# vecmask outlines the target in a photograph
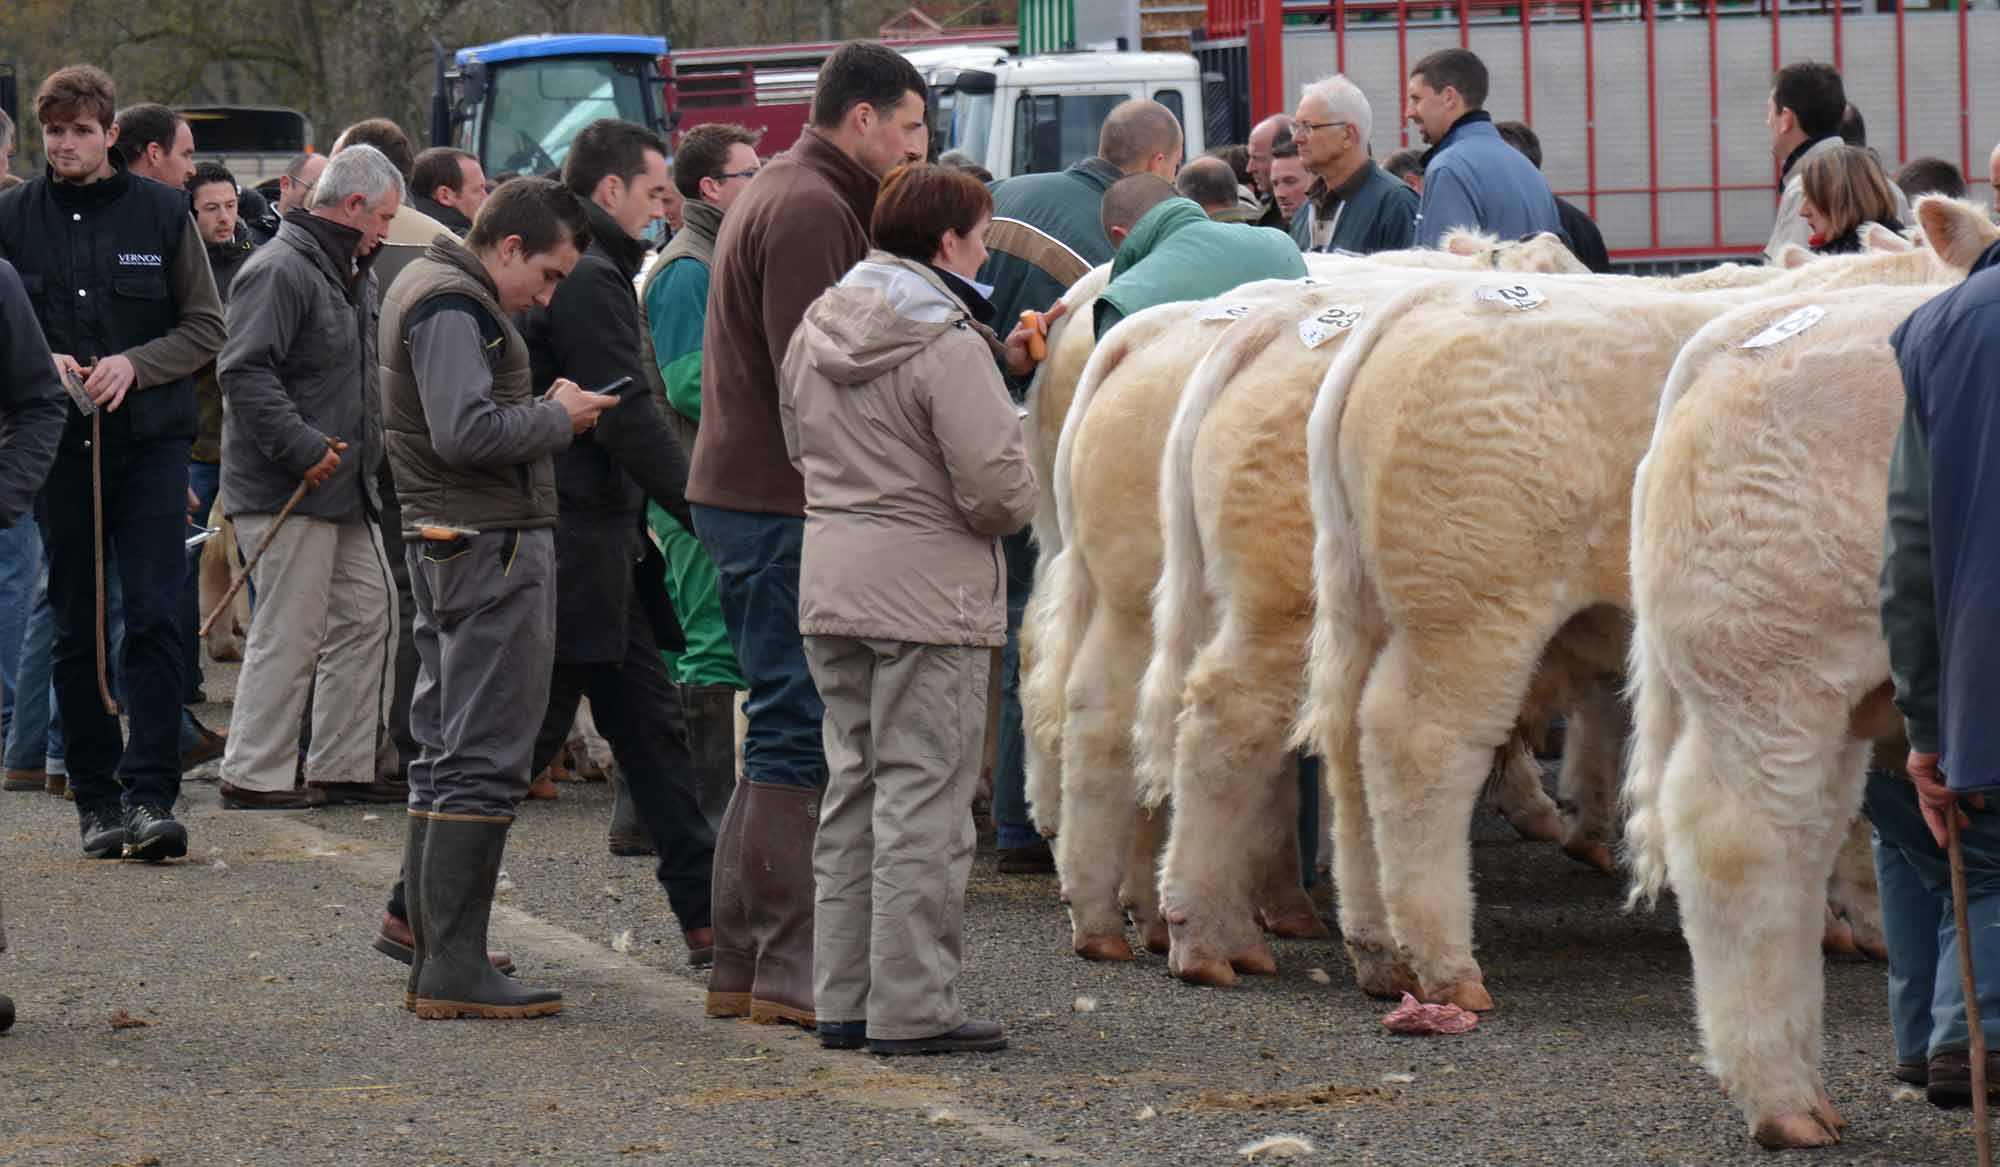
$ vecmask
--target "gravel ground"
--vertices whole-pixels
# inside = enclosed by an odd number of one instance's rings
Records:
[[[1475,824],[1481,954],[1499,1009],[1463,1038],[1394,1039],[1379,1027],[1386,1005],[1360,996],[1334,942],[1281,942],[1278,974],[1211,991],[1174,983],[1159,956],[1110,967],[1074,959],[1053,878],[999,877],[983,851],[971,881],[965,991],[971,1009],[1006,1021],[1014,1046],[1002,1055],[896,1061],[826,1052],[796,1030],[701,1018],[701,988],[645,859],[613,859],[603,848],[610,801],[604,785],[564,785],[559,802],[530,804],[513,834],[494,943],[511,947],[528,983],[563,989],[568,1009],[559,1019],[514,1023],[419,1023],[400,1010],[400,968],[367,948],[401,850],[397,807],[290,813],[220,811],[213,785],[189,782],[181,813],[193,836],[190,860],[158,868],[82,860],[70,805],[37,793],[0,796],[0,864],[13,949],[0,960],[0,987],[18,1000],[22,1020],[0,1042],[0,1164],[1002,1164],[1049,1161],[1107,1164],[1239,1164],[1238,1147],[1275,1132],[1302,1135],[1318,1148],[1306,1161],[1348,1164],[1747,1164],[1767,1161],[1699,1065],[1686,952],[1671,912],[1622,914],[1617,885],[1483,817]],[[1881,966],[1839,961],[1828,966],[1827,1080],[1854,1129],[1819,1161],[1893,1164],[1972,1162],[1969,1118],[1895,1100]],[[234,670],[212,669],[209,691],[224,696]]]

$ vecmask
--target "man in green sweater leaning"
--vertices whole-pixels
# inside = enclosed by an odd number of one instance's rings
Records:
[[[1287,234],[1246,224],[1213,222],[1194,201],[1178,196],[1173,185],[1151,174],[1135,174],[1119,180],[1106,191],[1101,213],[1106,233],[1116,247],[1111,280],[1095,305],[1094,327],[1099,340],[1124,317],[1160,304],[1210,298],[1252,281],[1303,277],[1308,274],[1299,250]]]
[[[647,274],[642,295],[651,341],[673,418],[689,451],[700,413],[703,339],[712,255],[723,215],[760,168],[755,133],[735,124],[705,124],[688,131],[674,157],[674,184],[685,200],[684,224]],[[735,783],[734,706],[736,692],[747,687],[730,644],[717,592],[716,569],[694,534],[657,506],[648,504],[648,522],[667,564],[666,585],[688,641],[685,650],[665,653],[669,673],[682,687],[703,807],[712,827],[718,825]]]

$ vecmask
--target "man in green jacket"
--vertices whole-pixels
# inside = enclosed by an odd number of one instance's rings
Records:
[[[1301,159],[1315,176],[1306,198],[1293,217],[1290,230],[1301,251],[1367,253],[1411,247],[1420,199],[1408,186],[1387,173],[1368,156],[1373,111],[1364,94],[1344,76],[1336,75],[1308,85],[1302,93],[1294,122],[1294,137]]]
[[[1095,332],[1099,340],[1124,317],[1161,304],[1212,297],[1254,280],[1302,278],[1308,274],[1297,246],[1283,234],[1255,226],[1211,221],[1196,203],[1176,195],[1172,185],[1152,175],[1134,175],[1118,181],[1105,195],[1102,214],[1106,235],[1119,242],[1110,282],[1095,304]]]
[[[680,428],[682,443],[691,451],[700,415],[703,334],[714,243],[725,212],[760,169],[755,133],[737,124],[699,125],[684,136],[674,159],[674,185],[684,198],[683,225],[646,276],[642,296],[655,361],[663,381],[669,414]],[[685,650],[663,652],[671,678],[681,686],[704,812],[716,827],[734,786],[734,704],[736,692],[747,687],[730,643],[718,595],[716,569],[695,535],[656,504],[648,504],[648,523],[667,565],[666,586],[685,633]]]

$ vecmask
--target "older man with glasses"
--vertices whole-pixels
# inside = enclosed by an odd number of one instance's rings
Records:
[[[1313,252],[1341,251],[1362,254],[1409,247],[1414,237],[1419,198],[1410,188],[1380,168],[1368,154],[1373,111],[1360,89],[1342,75],[1331,76],[1304,88],[1293,123],[1293,138],[1302,161],[1314,177],[1305,200],[1291,220],[1291,233],[1302,250]]]

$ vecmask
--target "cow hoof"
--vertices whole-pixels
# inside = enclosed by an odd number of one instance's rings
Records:
[[[1878,935],[1869,935],[1857,929],[1855,936],[1855,944],[1861,955],[1873,961],[1886,963],[1889,958],[1884,939]]]
[[[1281,913],[1274,913],[1267,909],[1261,913],[1264,926],[1272,935],[1287,939],[1324,939],[1330,937],[1330,931],[1317,913],[1309,910],[1297,910]]]
[[[1231,957],[1229,963],[1237,973],[1267,975],[1274,974],[1277,968],[1274,954],[1268,946],[1260,942]]]
[[[1145,948],[1151,953],[1165,955],[1171,950],[1170,928],[1164,919],[1156,917],[1146,923],[1142,930],[1142,937]]]
[[[1565,854],[1577,861],[1607,874],[1615,874],[1615,868],[1610,848],[1604,842],[1564,842],[1561,847]]]
[[[1133,961],[1135,957],[1126,937],[1120,935],[1086,937],[1075,941],[1074,952],[1085,960],[1128,962]]]
[[[1852,928],[1845,920],[1829,919],[1826,925],[1822,941],[1822,950],[1825,955],[1846,956],[1859,956],[1861,950],[1857,947]]]
[[[1400,1000],[1405,993],[1416,994],[1420,987],[1413,973],[1401,962],[1385,958],[1370,957],[1355,959],[1353,963],[1357,985],[1368,996],[1389,1000]]]
[[[1471,1012],[1485,1012],[1495,1009],[1494,1001],[1481,982],[1473,981],[1461,981],[1418,994],[1423,1002],[1435,1004],[1452,1004]]]
[[[1829,1096],[1822,1092],[1814,1106],[1814,1115],[1826,1128],[1837,1136],[1848,1128],[1849,1123],[1837,1110]]]
[[[1236,983],[1236,973],[1229,961],[1218,959],[1198,960],[1182,960],[1173,972],[1177,978],[1187,983],[1212,987],[1229,987]]]
[[[1508,819],[1510,825],[1524,840],[1546,843],[1560,842],[1563,835],[1563,828],[1560,816],[1554,812]]]
[[[1767,1117],[1757,1122],[1753,1132],[1754,1140],[1767,1150],[1818,1148],[1834,1145],[1840,1141],[1838,1135],[1826,1127],[1815,1114],[1808,1112],[1794,1112]]]

